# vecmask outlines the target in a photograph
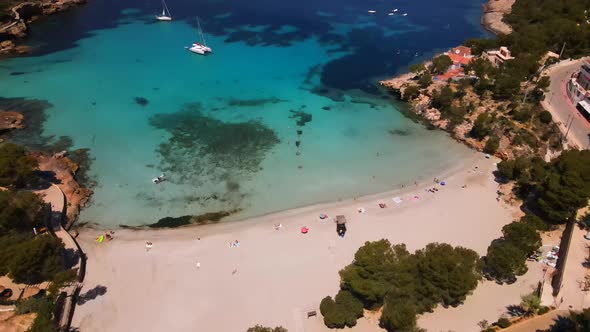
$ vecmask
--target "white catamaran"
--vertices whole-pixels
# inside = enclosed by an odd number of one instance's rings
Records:
[[[196,42],[192,44],[192,46],[186,48],[190,51],[199,54],[204,55],[208,53],[212,52],[212,49],[206,45],[203,32],[201,28],[200,23],[198,17],[197,18],[198,31],[201,41],[201,43]]]
[[[156,15],[156,19],[160,21],[172,21],[172,18],[169,10],[164,0],[162,0],[162,12],[160,15]]]

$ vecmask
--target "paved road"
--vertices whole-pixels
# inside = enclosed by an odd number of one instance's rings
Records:
[[[562,286],[556,300],[559,309],[566,310],[581,310],[588,307],[590,299],[587,291],[583,291],[585,278],[588,273],[588,269],[585,264],[589,256],[589,241],[583,238],[587,231],[575,225],[574,228],[571,242],[566,263],[564,268],[564,272]]]
[[[531,319],[515,325],[502,331],[509,332],[529,332],[544,331],[548,329],[554,324],[559,317],[569,317],[569,311],[565,310],[555,310],[540,316],[535,317]]]
[[[545,100],[541,103],[544,108],[552,114],[554,120],[558,125],[564,136],[567,131],[566,125],[569,119],[573,116],[574,120],[569,131],[567,138],[569,145],[575,144],[580,148],[590,148],[590,140],[588,135],[590,134],[590,124],[579,112],[571,102],[567,96],[565,90],[565,84],[573,72],[579,69],[583,60],[575,60],[573,61],[564,61],[551,67],[544,72],[550,76],[551,82],[550,86],[545,96]]]

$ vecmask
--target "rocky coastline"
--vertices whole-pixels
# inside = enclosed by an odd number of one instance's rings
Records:
[[[433,92],[438,89],[447,84],[446,82],[437,82],[432,84],[425,90],[420,93],[418,97],[412,100],[408,100],[404,94],[405,88],[414,83],[417,75],[413,73],[407,73],[388,80],[381,81],[379,85],[391,91],[397,96],[399,100],[408,102],[410,110],[429,125],[436,128],[449,132],[452,138],[480,152],[484,151],[484,143],[469,137],[468,133],[470,132],[473,126],[473,121],[468,121],[453,127],[448,119],[443,119],[439,110],[431,106]],[[495,154],[498,158],[507,159],[508,155],[501,151]],[[476,95],[466,97],[474,101],[479,100]],[[486,108],[482,106],[482,111]],[[474,114],[481,113],[476,111]]]
[[[50,178],[50,182],[54,183],[62,190],[66,197],[67,206],[66,213],[66,229],[70,228],[77,218],[81,210],[88,202],[93,192],[91,189],[85,187],[79,179],[82,177],[80,163],[76,160],[87,158],[85,149],[69,152],[64,150],[53,154],[48,152],[33,151],[32,156],[37,160],[39,167],[39,171],[43,172]],[[0,110],[0,142],[5,141],[8,133],[14,130],[24,129],[26,125],[26,120],[23,114],[16,111],[12,111]]]
[[[52,155],[35,151],[33,155],[38,161],[40,171],[50,173],[55,179],[55,183],[62,191],[66,197],[67,208],[66,209],[66,223],[65,228],[69,229],[76,220],[82,208],[86,206],[93,192],[92,190],[81,185],[77,179],[76,176],[80,168],[79,164],[73,161],[68,155],[66,151],[62,151]]]
[[[17,112],[9,111],[0,111],[0,134],[8,132],[15,129],[21,129],[25,127],[23,123],[24,119],[23,115]]]
[[[516,0],[489,0],[487,3],[483,4],[483,14],[481,18],[481,23],[485,29],[495,34],[510,34],[512,30],[511,26],[504,22],[503,19],[504,15],[509,14],[511,11],[512,7]]]
[[[433,80],[427,87],[419,87],[420,74],[409,72],[387,80],[380,81],[380,85],[401,101],[407,103],[409,111],[427,125],[448,132],[453,139],[477,151],[491,154],[503,160],[509,160],[518,157],[538,156],[546,159],[554,153],[561,150],[559,130],[554,123],[540,124],[534,131],[530,126],[531,121],[522,122],[516,121],[506,114],[511,107],[511,100],[496,100],[487,95],[483,97],[475,92],[473,88],[460,81]],[[452,103],[453,107],[459,108],[464,107],[468,109],[459,119],[451,119],[448,114],[433,106],[433,101],[445,88],[450,90],[454,96]],[[480,116],[487,116],[489,135],[484,138],[471,134]],[[491,149],[488,144],[492,136],[496,138],[495,148]],[[523,143],[527,138],[533,140],[534,144]],[[523,132],[531,136],[523,139]],[[456,95],[457,91],[461,91],[461,98]]]
[[[18,40],[27,36],[28,28],[28,24],[36,20],[40,17],[53,14],[67,10],[73,7],[77,6],[86,2],[86,0],[44,0],[40,1],[24,1],[17,4],[9,9],[7,14],[5,15],[6,19],[0,19],[0,55],[18,55],[28,53],[30,49],[27,45],[18,45]]]

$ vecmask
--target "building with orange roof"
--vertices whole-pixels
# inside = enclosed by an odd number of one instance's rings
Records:
[[[449,79],[455,79],[465,76],[463,67],[467,65],[474,57],[471,53],[471,49],[468,47],[460,45],[444,53],[446,55],[452,60],[452,65],[448,68],[446,72],[441,75],[435,76],[435,80],[445,81]]]

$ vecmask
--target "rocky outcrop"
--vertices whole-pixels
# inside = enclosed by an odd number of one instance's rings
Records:
[[[16,129],[20,129],[24,128],[23,122],[24,116],[18,112],[4,111],[0,110],[0,133],[11,130]]]
[[[10,21],[4,22],[0,22],[0,54],[9,55],[22,54],[28,52],[29,48],[25,46],[18,46],[15,42],[15,40],[26,37],[28,29],[27,24],[44,15],[49,15],[67,10],[73,7],[86,2],[86,0],[41,0],[43,1],[26,2],[22,2],[11,9],[12,17]]]
[[[79,169],[79,165],[66,156],[66,153],[62,152],[51,156],[46,154],[36,153],[35,156],[38,161],[40,170],[54,173],[54,176],[58,181],[57,185],[62,191],[66,197],[67,205],[66,215],[68,227],[77,219],[81,209],[87,204],[93,191],[80,185],[76,179],[76,173]]]
[[[43,15],[48,15],[64,11],[78,5],[86,2],[86,0],[43,0],[45,1],[24,2],[12,8],[13,18],[16,21],[20,21],[31,22],[36,18]]]
[[[437,81],[425,89],[420,89],[420,93],[415,99],[408,101],[410,105],[410,110],[421,118],[431,126],[447,131],[451,137],[473,149],[480,151],[484,151],[485,141],[478,140],[470,137],[469,133],[473,127],[473,123],[478,114],[486,111],[486,106],[478,106],[470,116],[461,123],[453,126],[450,121],[442,117],[440,110],[431,107],[431,97],[434,91],[449,83]],[[389,80],[381,81],[380,84],[385,87],[394,91],[402,101],[404,98],[404,90],[409,86],[416,86],[416,74],[408,73],[393,78]],[[504,136],[500,145],[501,147],[495,155],[499,158],[506,159],[513,154],[509,148],[511,144],[509,140],[507,143]],[[464,101],[479,101],[479,97],[471,93],[473,96],[466,96]]]
[[[485,4],[483,6],[483,14],[481,20],[482,25],[491,32],[495,34],[509,34],[512,32],[512,28],[506,23],[503,20],[504,15],[509,14],[511,11],[512,7],[516,0],[490,0]]]

